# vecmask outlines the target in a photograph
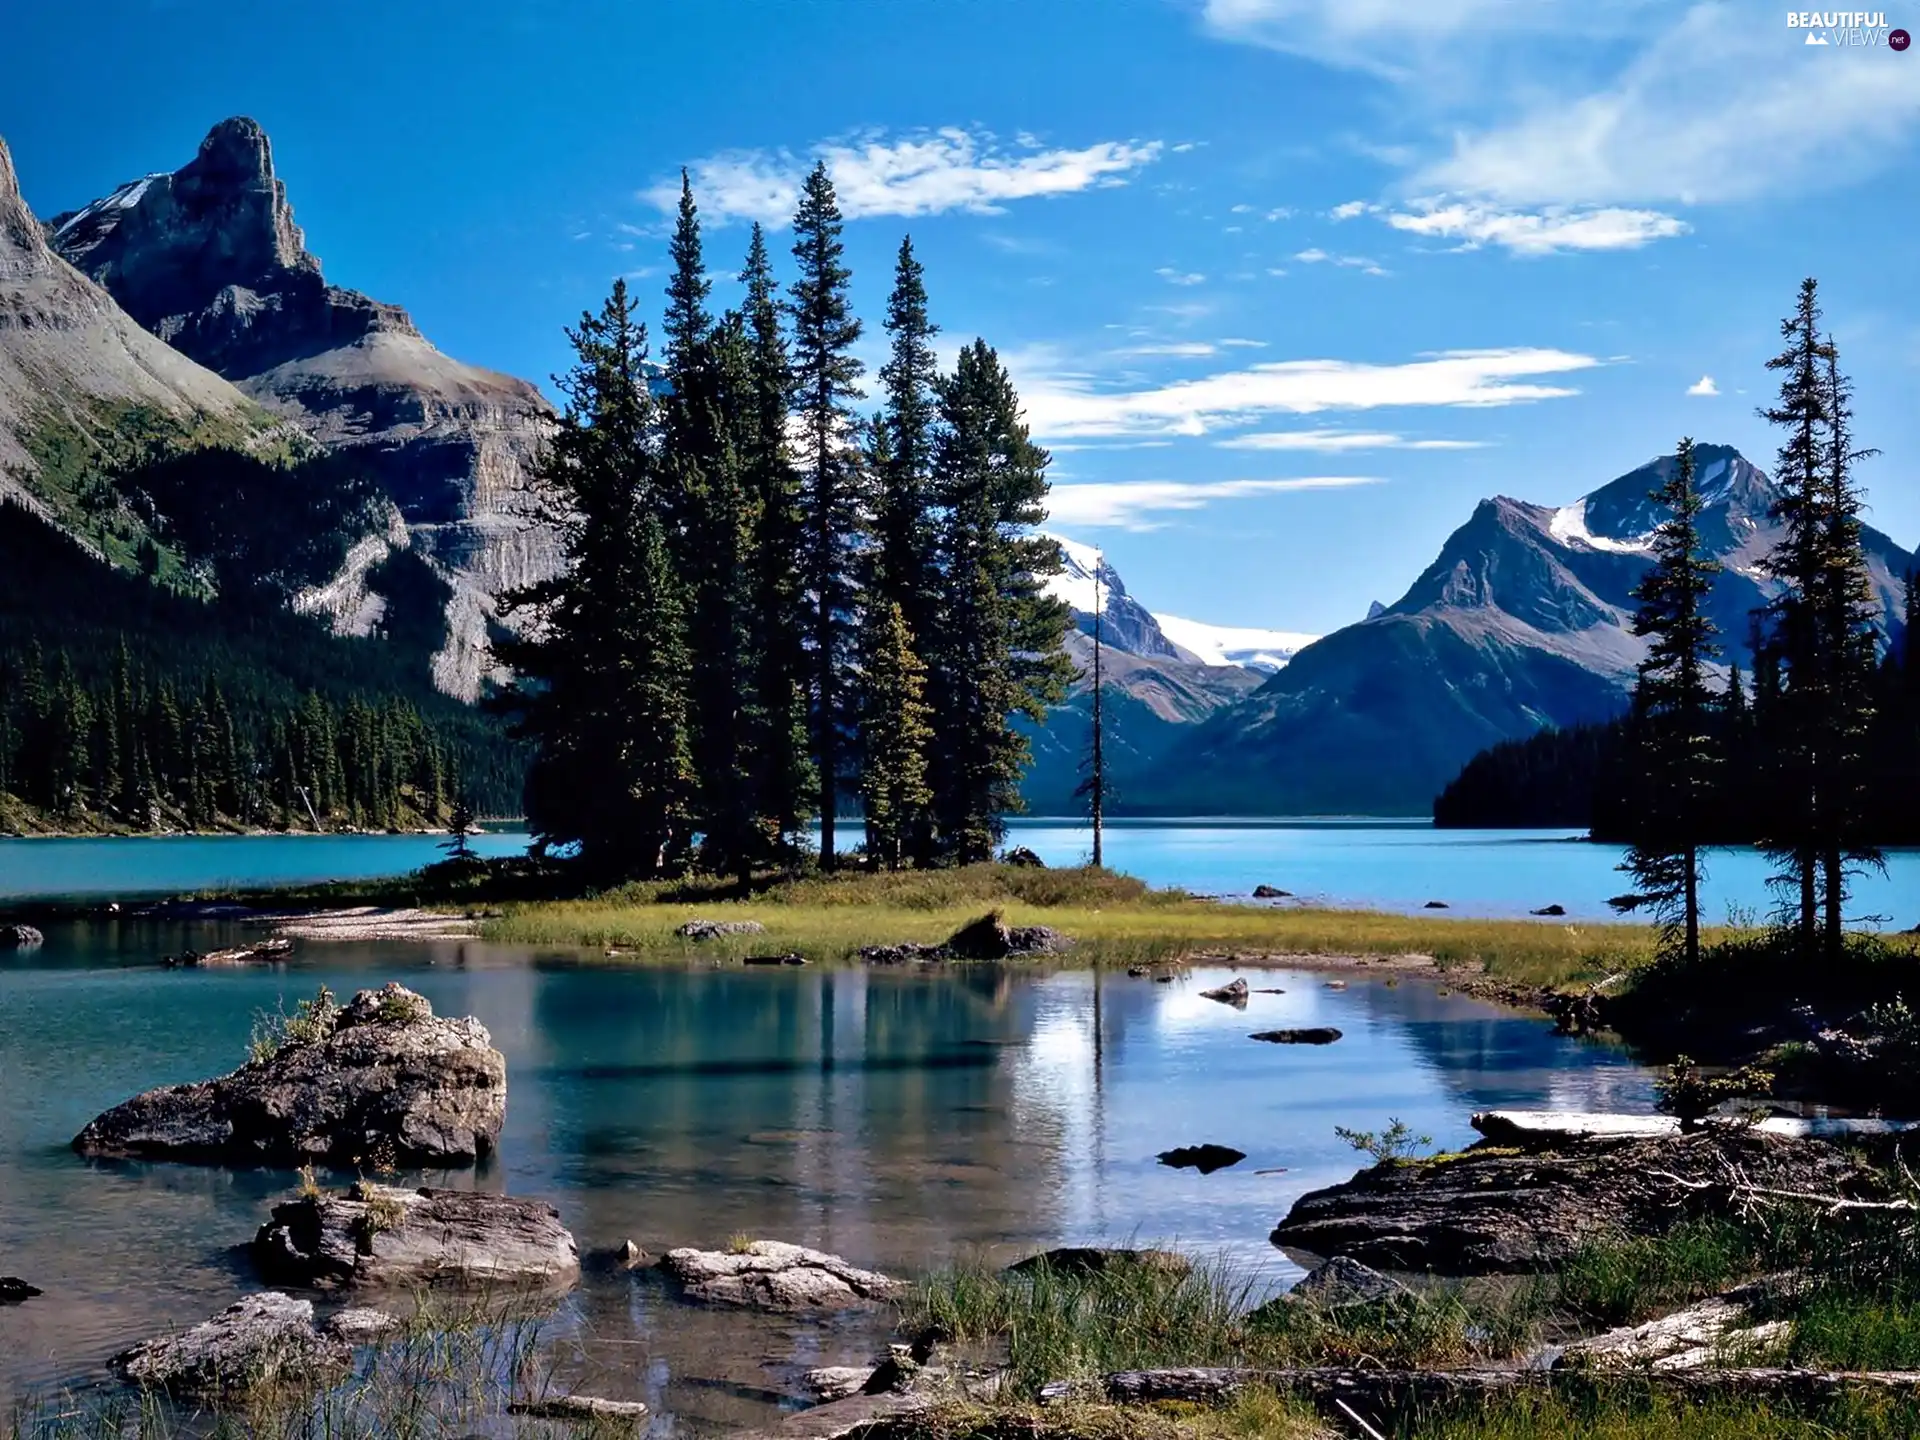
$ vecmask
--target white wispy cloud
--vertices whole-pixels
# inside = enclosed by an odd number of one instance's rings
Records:
[[[1461,132],[1450,155],[1428,167],[1421,178],[1433,188],[1480,195],[1511,204],[1710,203],[1795,194],[1858,178],[1910,152],[1920,114],[1920,89],[1899,59],[1876,49],[1833,47],[1810,55],[1774,16],[1767,20],[1721,0],[1699,0],[1645,44],[1619,71],[1593,87],[1529,107],[1515,119]],[[1739,76],[1737,100],[1725,88],[1729,75]]]
[[[1685,393],[1690,396],[1716,396],[1721,393],[1712,375],[1703,375],[1700,380],[1688,387]]]
[[[1267,348],[1269,342],[1252,338],[1240,337],[1225,337],[1218,342],[1220,346],[1230,348]]]
[[[1197,358],[1211,356],[1217,353],[1219,347],[1212,343],[1203,341],[1183,341],[1179,342],[1151,342],[1116,349],[1113,354],[1127,356],[1157,356],[1187,358]]]
[[[1159,267],[1155,273],[1169,283],[1181,286],[1192,286],[1205,283],[1207,277],[1204,273],[1194,272],[1183,272],[1171,267]]]
[[[1363,256],[1334,254],[1317,247],[1311,247],[1296,253],[1293,257],[1296,261],[1309,264],[1328,263],[1338,266],[1361,269],[1362,273],[1375,276],[1385,276],[1388,272],[1374,260]]]
[[[1370,153],[1407,173],[1406,193],[1459,195],[1501,211],[1535,212],[1546,206],[1634,210],[1799,196],[1881,172],[1910,158],[1920,134],[1920,91],[1906,65],[1880,47],[1806,49],[1778,17],[1741,0],[1584,0],[1578,4],[1488,0],[1203,0],[1204,24],[1216,35],[1367,73],[1393,86],[1402,134],[1362,144]],[[1588,232],[1616,243],[1553,248],[1622,248],[1658,222],[1590,219]],[[1447,138],[1442,149],[1405,141],[1420,131]]]
[[[1220,448],[1266,451],[1306,451],[1326,453],[1388,449],[1421,450],[1459,450],[1484,448],[1487,442],[1450,439],[1414,439],[1394,433],[1357,431],[1323,428],[1303,431],[1261,432],[1240,435],[1215,442]]]
[[[1029,137],[1020,137],[1009,147],[984,130],[952,127],[891,138],[880,132],[818,145],[805,157],[786,151],[729,151],[692,162],[687,168],[703,216],[714,222],[758,220],[770,226],[786,225],[795,210],[804,176],[816,160],[826,163],[843,213],[849,218],[930,215],[954,210],[993,215],[1017,200],[1068,194],[1125,183],[1126,177],[1159,158],[1161,142],[1109,141],[1078,148],[1042,148]],[[679,181],[676,175],[642,191],[642,197],[666,213],[678,205]]]
[[[1688,223],[1657,211],[1631,208],[1551,206],[1536,212],[1509,211],[1474,202],[1436,197],[1416,202],[1412,210],[1386,212],[1383,219],[1395,229],[1425,237],[1452,239],[1471,249],[1490,243],[1522,255],[1543,255],[1568,250],[1603,251],[1639,248],[1655,240],[1688,233]]]
[[[1233,479],[1213,481],[1180,481],[1160,480],[1058,484],[1052,487],[1047,500],[1049,523],[1066,529],[1105,527],[1144,531],[1163,527],[1168,513],[1196,511],[1216,502],[1292,492],[1351,488],[1382,483],[1376,476],[1317,476],[1273,479]]]
[[[1143,389],[1105,388],[1086,372],[1067,369],[1051,352],[1021,352],[1006,356],[1036,436],[1064,439],[1111,436],[1196,435],[1257,423],[1266,416],[1397,407],[1496,407],[1574,395],[1575,388],[1547,381],[1601,364],[1591,356],[1543,347],[1449,351],[1393,365],[1317,358],[1272,362]]]
[[[1352,200],[1335,206],[1328,214],[1334,221],[1343,221],[1364,214],[1371,208],[1366,201]]]

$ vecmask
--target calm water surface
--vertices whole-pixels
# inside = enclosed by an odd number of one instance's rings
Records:
[[[151,1333],[204,1318],[256,1284],[240,1246],[295,1183],[290,1173],[80,1160],[66,1142],[93,1114],[150,1085],[203,1078],[239,1064],[255,1012],[289,1008],[323,981],[340,994],[397,976],[449,1013],[479,1015],[508,1059],[511,1097],[500,1153],[484,1170],[421,1178],[550,1199],[589,1254],[633,1239],[653,1253],[678,1244],[722,1247],[736,1232],[819,1245],[865,1265],[910,1272],[968,1255],[1003,1260],[1048,1244],[1156,1240],[1226,1256],[1274,1288],[1300,1273],[1265,1237],[1300,1192],[1349,1176],[1356,1158],[1332,1133],[1335,1124],[1375,1128],[1397,1115],[1444,1146],[1469,1141],[1469,1112],[1496,1104],[1647,1108],[1648,1077],[1612,1049],[1551,1036],[1542,1024],[1423,987],[1356,978],[1342,991],[1311,975],[1261,971],[1251,983],[1283,987],[1239,1012],[1199,995],[1229,973],[1203,970],[1173,985],[1081,972],[973,967],[943,971],[606,969],[554,954],[468,942],[301,947],[287,966],[256,972],[159,971],[157,955],[216,937],[126,924],[53,926],[45,949],[0,961],[0,1266],[44,1287],[46,1298],[0,1311],[0,1393],[96,1380],[109,1353]],[[763,1422],[807,1366],[871,1359],[884,1319],[812,1325],[682,1306],[654,1275],[591,1267],[560,1316],[579,1341],[581,1387],[649,1400],[669,1428]],[[1207,1177],[1158,1165],[1158,1151],[1203,1141],[1235,1146],[1249,1158]],[[1252,1043],[1253,1029],[1334,1024],[1346,1037],[1327,1048]]]
[[[1439,899],[1457,916],[1516,916],[1557,903],[1573,918],[1612,918],[1606,899],[1628,888],[1617,847],[1586,843],[1573,831],[1446,831],[1418,821],[1192,821],[1115,822],[1106,836],[1106,863],[1155,884],[1241,897],[1263,883],[1291,892],[1304,902],[1411,912]],[[332,878],[357,879],[401,874],[440,858],[439,840],[430,836],[275,836],[88,840],[0,840],[0,900],[37,896],[126,897]],[[1710,854],[1704,908],[1714,922],[1740,912],[1764,918],[1769,910],[1765,859],[1751,850],[1726,850]],[[1886,874],[1859,877],[1852,914],[1902,928],[1920,922],[1920,850],[1890,851]],[[1091,837],[1083,823],[1037,819],[1013,824],[1008,843],[1030,846],[1050,865],[1078,864],[1087,858]],[[516,854],[527,842],[521,833],[482,836],[474,843],[481,854]],[[859,843],[858,824],[842,828],[844,846]]]

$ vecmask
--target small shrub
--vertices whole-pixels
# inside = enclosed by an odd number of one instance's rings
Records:
[[[321,1197],[322,1191],[317,1181],[314,1167],[310,1162],[299,1168],[297,1193],[302,1200],[316,1201]]]
[[[397,992],[382,993],[377,1015],[382,1023],[405,1025],[413,1023],[424,1016],[426,1008],[419,997]]]
[[[1417,1157],[1418,1152],[1431,1146],[1434,1142],[1430,1136],[1415,1134],[1405,1122],[1395,1116],[1385,1130],[1378,1132],[1357,1130],[1335,1125],[1335,1134],[1355,1149],[1369,1155],[1377,1164],[1400,1163]]]
[[[404,1221],[406,1210],[404,1204],[393,1196],[377,1191],[364,1192],[364,1211],[355,1224],[357,1236],[363,1248],[370,1248],[376,1235],[397,1230]]]
[[[744,1233],[735,1233],[728,1238],[727,1245],[727,1253],[739,1255],[748,1253],[755,1242],[752,1237]]]
[[[249,1063],[265,1064],[287,1046],[320,1043],[331,1037],[337,1023],[339,1008],[330,989],[322,985],[313,999],[299,1001],[294,1014],[288,1016],[283,1009],[274,1014],[256,1011],[248,1048]]]
[[[1669,1067],[1665,1076],[1655,1081],[1656,1109],[1680,1119],[1683,1131],[1693,1131],[1722,1105],[1733,1100],[1762,1097],[1771,1093],[1774,1077],[1771,1071],[1747,1066],[1719,1075],[1707,1075],[1688,1055],[1679,1055]]]

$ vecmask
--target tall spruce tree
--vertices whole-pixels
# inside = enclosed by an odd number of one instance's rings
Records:
[[[1817,781],[1821,796],[1822,944],[1829,959],[1838,959],[1843,944],[1844,912],[1851,872],[1885,865],[1870,837],[1873,806],[1870,783],[1881,611],[1866,560],[1862,519],[1863,499],[1853,474],[1854,464],[1879,452],[1855,446],[1852,430],[1852,385],[1839,366],[1837,347],[1830,335],[1823,346],[1823,380],[1827,414],[1826,472],[1820,520],[1821,579],[1818,622],[1820,660],[1826,672],[1823,692],[1827,707]]]
[[[876,867],[896,871],[908,860],[913,836],[919,831],[933,797],[928,781],[928,748],[932,733],[925,686],[926,668],[916,653],[902,607],[897,600],[876,599],[864,612],[861,640],[862,705],[861,726],[861,783],[868,857]]]
[[[685,594],[689,667],[689,749],[696,779],[695,825],[703,837],[702,864],[714,871],[734,870],[745,879],[767,848],[755,818],[754,773],[747,754],[750,724],[748,612],[752,599],[746,563],[752,522],[740,419],[750,402],[750,354],[744,323],[734,314],[714,325],[707,309],[711,286],[705,274],[701,228],[690,184],[684,171],[678,214],[672,239],[665,319],[667,395],[663,399],[662,471],[667,476],[665,514],[674,574]]]
[[[1065,604],[1044,594],[1044,579],[1063,565],[1057,542],[1033,532],[1045,515],[1047,453],[1030,440],[1011,380],[992,348],[979,339],[961,351],[953,374],[942,378],[938,388],[942,426],[935,448],[933,478],[941,510],[940,569],[945,583],[935,661],[946,682],[936,714],[936,811],[943,848],[962,864],[987,860],[1004,831],[1004,817],[1021,809],[1018,780],[1028,756],[1028,741],[1011,722],[1017,714],[1041,724],[1048,706],[1062,699],[1073,668],[1062,647],[1070,615]]]
[[[930,485],[936,415],[934,385],[939,371],[932,341],[939,331],[929,318],[923,268],[915,256],[910,237],[901,241],[885,324],[890,341],[890,356],[879,372],[885,401],[880,423],[885,437],[885,459],[874,467],[878,489],[875,528],[879,560],[874,592],[879,603],[898,602],[914,637],[929,636],[935,628],[938,598]]]
[[[750,509],[748,644],[750,676],[746,748],[750,761],[758,824],[774,861],[791,862],[799,852],[802,829],[813,811],[814,771],[809,758],[805,593],[800,563],[803,528],[799,478],[788,442],[788,425],[793,385],[776,286],[762,229],[755,223],[741,276],[745,289],[744,317],[748,347],[748,392],[735,419],[739,455]]]
[[[687,737],[684,617],[663,523],[655,411],[646,376],[646,339],[623,281],[618,281],[599,314],[587,314],[568,336],[577,356],[573,369],[556,380],[566,402],[536,474],[547,518],[560,533],[567,563],[560,575],[507,596],[507,611],[529,611],[535,623],[499,650],[518,677],[500,703],[536,748],[527,786],[527,818],[540,844],[575,846],[586,869],[607,879],[658,874],[685,853],[692,776]]]
[[[847,677],[858,592],[857,551],[869,521],[856,416],[852,407],[863,366],[852,352],[863,331],[848,299],[850,272],[843,262],[842,218],[824,161],[807,176],[793,226],[799,274],[791,286],[793,411],[800,427],[801,578],[811,605],[809,651],[813,752],[818,781],[822,865],[830,870],[836,863],[836,812],[843,765],[844,734],[851,721]]]
[[[1795,309],[1781,324],[1784,348],[1766,364],[1781,377],[1777,402],[1759,413],[1783,431],[1774,477],[1778,497],[1772,511],[1784,530],[1766,565],[1784,588],[1767,609],[1769,628],[1764,642],[1769,668],[1778,678],[1778,691],[1763,708],[1764,740],[1776,786],[1776,802],[1768,807],[1769,828],[1763,844],[1776,863],[1773,883],[1787,895],[1786,909],[1803,953],[1812,954],[1818,945],[1820,840],[1827,823],[1820,783],[1825,766],[1822,728],[1831,712],[1830,669],[1823,656],[1820,630],[1825,584],[1825,465],[1829,416],[1817,281],[1803,280]]]
[[[1096,869],[1104,865],[1104,821],[1109,792],[1110,776],[1105,747],[1104,704],[1104,602],[1101,577],[1104,557],[1096,557],[1094,572],[1094,607],[1093,611],[1090,727],[1087,748],[1082,762],[1083,776],[1076,790],[1076,797],[1086,802],[1092,831],[1091,863]]]
[[[1651,496],[1664,515],[1651,537],[1653,563],[1634,591],[1638,606],[1631,631],[1650,643],[1639,668],[1628,735],[1637,761],[1632,770],[1638,792],[1631,803],[1631,844],[1622,868],[1634,878],[1636,892],[1613,903],[1620,909],[1651,908],[1662,929],[1663,948],[1691,963],[1698,960],[1703,842],[1711,828],[1718,749],[1715,738],[1715,701],[1707,685],[1707,668],[1719,650],[1704,606],[1720,566],[1704,552],[1698,527],[1704,504],[1695,486],[1694,441],[1683,437],[1665,481]]]

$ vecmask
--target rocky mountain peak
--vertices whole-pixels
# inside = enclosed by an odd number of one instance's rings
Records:
[[[217,123],[202,141],[195,159],[174,175],[172,189],[181,206],[234,243],[233,268],[240,271],[256,269],[263,274],[282,269],[319,273],[319,261],[305,250],[304,236],[294,221],[284,185],[275,174],[270,141],[263,128],[249,117],[234,117]]]
[[[44,271],[50,262],[41,227],[24,202],[10,152],[4,140],[0,138],[0,279],[24,279],[27,275]]]

